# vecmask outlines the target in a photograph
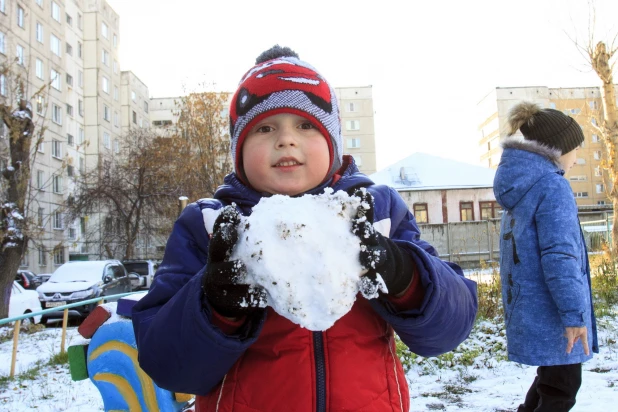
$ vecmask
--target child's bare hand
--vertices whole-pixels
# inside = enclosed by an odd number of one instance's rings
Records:
[[[565,337],[567,337],[568,343],[567,341],[566,353],[570,354],[575,343],[577,343],[580,339],[584,349],[585,355],[589,355],[589,347],[587,337],[587,329],[584,325],[584,327],[566,327]]]

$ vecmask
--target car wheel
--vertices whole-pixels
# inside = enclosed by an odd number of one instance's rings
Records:
[[[34,317],[32,317],[28,318],[22,319],[21,324],[22,327],[29,327],[35,324],[35,322]],[[23,313],[26,314],[31,313],[31,311],[27,311]]]

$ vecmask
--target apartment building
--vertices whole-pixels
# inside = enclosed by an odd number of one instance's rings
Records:
[[[342,128],[343,146],[343,152],[353,156],[361,172],[368,175],[376,172],[376,163],[374,117],[372,90],[371,86],[355,87],[335,88],[335,92],[338,98]],[[158,128],[163,132],[169,133],[178,120],[177,116],[179,97],[167,97],[165,98],[154,98],[150,100],[150,117],[152,126]],[[230,93],[229,100],[233,97]]]
[[[21,266],[37,273],[53,272],[55,268],[70,259],[87,258],[89,254],[100,254],[89,245],[97,245],[96,239],[85,239],[84,235],[89,225],[97,224],[98,217],[96,212],[75,222],[65,221],[63,209],[67,202],[71,202],[74,185],[72,177],[98,167],[101,153],[113,152],[123,131],[120,118],[122,103],[120,94],[121,76],[118,57],[119,35],[119,17],[104,0],[0,0],[0,63],[16,61],[15,70],[21,71],[29,80],[22,96],[30,97],[41,91],[32,102],[35,125],[46,127],[43,142],[35,149],[36,157],[32,170],[31,187],[33,200],[27,214],[38,226],[38,234],[32,238]],[[4,78],[0,98],[13,99],[17,98],[8,78]],[[6,163],[7,145],[6,139],[0,139],[0,155],[2,162]],[[0,135],[4,137],[6,129],[2,127]]]
[[[149,104],[149,91],[147,86],[131,71],[123,71],[121,74],[121,94],[122,108],[121,110],[123,134],[128,133],[131,129],[150,127]]]
[[[478,129],[480,134],[479,143],[481,165],[497,169],[502,151],[500,144],[501,139],[507,135],[508,123],[508,113],[513,106],[524,100],[536,103],[543,108],[551,108],[560,110],[574,118],[581,126],[584,132],[585,140],[577,156],[577,163],[566,176],[570,183],[577,203],[580,209],[601,208],[611,204],[607,196],[601,161],[605,150],[595,126],[603,118],[601,94],[599,87],[555,88],[540,86],[533,87],[497,88],[493,90],[478,103],[477,107],[481,121]]]

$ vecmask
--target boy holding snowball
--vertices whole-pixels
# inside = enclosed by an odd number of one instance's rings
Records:
[[[259,56],[254,67],[244,75],[230,105],[231,150],[235,168],[211,199],[202,199],[184,208],[167,243],[164,260],[147,295],[135,305],[132,316],[141,366],[161,388],[197,395],[196,411],[409,411],[409,396],[406,379],[396,352],[394,333],[416,354],[432,357],[454,349],[469,335],[477,310],[476,287],[454,264],[440,260],[432,246],[422,240],[414,219],[395,189],[376,185],[358,170],[351,156],[342,156],[342,140],[337,100],[333,89],[319,73],[290,49],[276,46]],[[248,224],[241,222],[261,200],[278,195],[293,196],[335,194],[341,190],[358,199],[349,230],[357,237],[359,270],[356,289],[359,293],[348,311],[325,330],[310,330],[286,318],[267,305],[270,285],[248,283],[245,262],[231,257],[236,246],[243,243]],[[327,227],[317,229],[329,234]]]

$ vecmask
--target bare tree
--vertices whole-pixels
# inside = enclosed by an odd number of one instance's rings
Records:
[[[2,165],[0,190],[2,203],[0,210],[0,283],[0,318],[8,317],[8,306],[13,283],[23,254],[37,229],[27,215],[32,198],[30,192],[31,167],[36,157],[36,146],[42,142],[45,133],[44,120],[37,126],[33,120],[32,106],[29,101],[46,93],[46,87],[40,88],[29,100],[25,96],[27,88],[27,71],[8,63],[0,65],[0,119],[4,120],[0,126],[8,129],[8,147],[3,148],[5,160]]]
[[[171,229],[171,224],[167,218],[173,212],[174,218],[177,213],[177,200],[181,192],[181,183],[169,172],[177,158],[177,153],[170,149],[168,138],[158,136],[149,129],[136,129],[123,136],[119,154],[101,154],[98,167],[75,178],[76,188],[75,197],[67,203],[67,214],[70,221],[86,216],[96,216],[95,222],[99,225],[92,225],[86,234],[86,239],[94,239],[100,243],[100,258],[130,259],[134,257],[136,244],[139,236],[151,236],[164,231],[167,235]]]
[[[607,187],[606,192],[613,205],[612,251],[615,259],[618,248],[618,166],[616,148],[618,141],[618,112],[616,104],[616,95],[613,74],[617,49],[618,32],[608,41],[597,39],[595,34],[596,18],[596,11],[594,2],[590,0],[589,5],[588,34],[586,40],[582,42],[576,38],[570,37],[589,65],[595,72],[601,81],[601,93],[603,112],[602,119],[595,124],[591,124],[601,137],[605,149],[601,165],[607,174]]]

